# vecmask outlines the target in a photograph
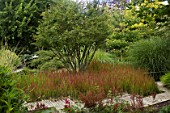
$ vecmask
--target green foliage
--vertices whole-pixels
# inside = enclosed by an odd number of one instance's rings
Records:
[[[157,0],[152,1],[150,0],[143,0],[137,3],[137,4],[133,4],[135,2],[132,2],[133,5],[132,5],[129,7],[135,14],[136,12],[137,17],[140,17],[143,21],[144,24],[149,26],[153,28],[156,26],[156,20],[160,18],[161,18],[162,12],[162,8],[164,8],[164,7],[161,2],[160,2]],[[137,5],[138,7],[135,6]]]
[[[99,50],[95,52],[97,53],[95,54],[93,60],[98,62],[105,63],[114,63],[114,57],[116,57],[111,54],[102,50]]]
[[[9,70],[6,68],[2,66],[0,66],[0,112],[3,113],[10,113],[23,112],[24,108],[23,109],[23,105],[25,97],[25,96],[22,90],[19,89],[15,87],[16,82],[17,81],[13,80],[11,73],[10,75],[10,70]]]
[[[170,73],[168,73],[164,75],[161,77],[161,80],[166,87],[170,88]]]
[[[37,36],[36,35],[37,44],[39,47],[43,47],[44,49],[48,49],[53,51],[57,57],[61,60],[65,67],[73,71],[79,71],[84,70],[91,61],[95,53],[101,44],[103,44],[105,40],[108,36],[110,32],[109,21],[109,17],[107,13],[103,12],[104,11],[95,4],[88,4],[86,9],[83,9],[82,6],[72,1],[62,1],[56,5],[52,6],[49,10],[43,13],[43,21],[41,25],[39,26]]]
[[[145,24],[144,25],[144,21],[142,18],[138,17],[136,12],[132,12],[134,11],[132,9],[118,10],[113,9],[113,11],[111,11],[112,20],[112,24],[114,28],[113,31],[112,36],[107,39],[106,42],[106,49],[110,52],[114,53],[115,54],[119,57],[126,56],[127,54],[128,49],[130,45],[137,41],[141,39],[149,38],[153,33],[153,28]]]
[[[24,53],[25,52],[34,51],[34,46],[30,44],[33,42],[34,42],[34,40],[33,35],[36,33],[38,25],[39,25],[39,20],[40,22],[42,17],[41,14],[45,9],[47,4],[48,4],[49,0],[44,0],[46,1],[40,0],[1,0],[0,3],[0,40],[2,41],[1,43],[9,44],[7,45],[10,47],[16,47],[16,46],[21,50],[25,49]]]
[[[151,74],[155,76],[156,79],[159,79],[159,74],[160,75],[164,74],[164,73],[169,71],[170,69],[170,64],[169,66],[170,60],[170,46],[168,41],[165,37],[164,39],[159,37],[154,37],[148,40],[142,40],[136,43],[130,48],[129,55],[130,61],[136,66],[137,66],[148,69],[151,73]],[[158,76],[156,76],[157,74]]]
[[[170,15],[169,13],[170,9],[170,0],[168,0],[168,4],[165,8],[164,6],[163,14],[165,14],[166,16],[166,13],[169,17]]]
[[[111,37],[107,38],[106,43],[106,50],[109,52],[114,54],[119,57],[118,61],[126,61],[122,63],[127,63],[126,60],[128,53],[127,55],[130,46],[136,42],[142,39],[148,39],[152,36],[157,36],[156,32],[159,30],[163,30],[159,34],[160,37],[169,37],[169,32],[166,32],[170,30],[168,28],[167,30],[168,21],[164,21],[168,19],[165,19],[161,17],[165,14],[163,14],[163,11],[165,7],[161,3],[156,0],[155,1],[141,0],[135,0],[130,3],[131,4],[126,4],[128,8],[129,9],[122,10],[118,10],[115,8],[111,9],[110,14],[112,17],[112,22],[113,28],[114,26],[113,32]],[[162,21],[161,24],[163,24],[164,28],[160,29],[159,25],[161,20]]]
[[[170,111],[170,105],[168,105],[163,107],[159,110],[159,112],[157,113],[169,113]]]
[[[125,111],[129,111],[129,113],[131,109],[128,103],[125,101],[120,100],[117,98],[111,97],[111,100],[113,101],[109,101],[106,103],[105,104],[101,102],[99,103],[96,104],[98,105],[91,107],[82,106],[83,103],[77,103],[74,105],[72,105],[68,108],[64,108],[63,111],[67,113],[67,112],[72,113],[124,113]],[[129,109],[126,108],[128,108],[129,106]],[[80,104],[82,105],[79,105]]]
[[[10,68],[8,69],[13,70],[17,68],[21,63],[21,61],[19,57],[13,52],[9,50],[2,48],[0,51],[0,66],[4,66]]]
[[[112,23],[114,27],[113,31],[113,35],[106,41],[106,49],[120,57],[124,56],[126,57],[129,46],[130,45],[139,40],[149,38],[154,35],[154,34],[156,30],[155,28],[158,27],[157,22],[160,21],[164,20],[165,19],[161,19],[163,14],[163,10],[165,7],[157,0],[153,1],[145,0],[134,0],[129,4],[127,4],[128,9],[122,10],[116,10],[115,7],[111,13],[113,22]]]
[[[31,61],[31,67],[36,67],[42,70],[53,70],[58,69],[63,67],[63,64],[62,63],[52,51],[46,51],[42,50],[35,53],[38,55],[38,58]]]
[[[169,45],[170,43],[169,39],[170,41],[170,31],[169,33],[170,27],[170,17],[169,17],[166,15],[165,15],[161,18],[166,21],[162,22],[159,22],[158,25],[157,29],[158,29],[156,33],[158,35],[162,37],[164,37],[168,39]]]

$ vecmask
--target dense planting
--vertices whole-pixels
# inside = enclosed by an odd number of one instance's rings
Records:
[[[78,98],[78,97],[82,100],[83,96],[93,95],[100,96],[96,99],[101,98],[99,99],[104,99],[110,90],[115,96],[116,94],[125,92],[143,95],[143,96],[158,92],[158,90],[153,78],[152,78],[147,75],[145,70],[137,69],[135,69],[130,66],[118,66],[120,65],[115,66],[108,64],[100,64],[100,67],[96,67],[97,63],[91,65],[91,70],[85,72],[79,73],[72,73],[61,71],[63,72],[50,72],[52,71],[41,72],[35,75],[30,75],[22,77],[18,83],[19,88],[20,87],[27,92],[30,96],[32,100],[35,100],[41,98],[48,98],[52,97],[55,98],[64,96],[70,96],[74,98]]]
[[[138,42],[131,47],[129,56],[130,60],[135,66],[145,68],[149,70],[150,72],[155,78],[157,81],[159,78],[159,76],[164,74],[170,70],[170,64],[169,66],[170,60],[170,49],[169,40],[164,38],[156,37],[152,37],[151,39],[147,40],[142,40]]]
[[[23,106],[24,101],[26,100],[26,96],[23,91],[17,88],[16,86],[16,82],[12,77],[11,71],[7,68],[2,66],[0,66],[0,113],[15,113],[26,112]]]
[[[151,75],[153,75],[156,80],[160,80],[160,75],[164,75],[161,79],[165,86],[170,87],[170,64],[170,17],[170,0],[167,1],[169,4],[163,5],[159,0],[124,0],[126,1],[118,0],[98,0],[89,0],[92,2],[80,2],[73,0],[0,0],[0,112],[4,113],[17,112],[23,112],[24,108],[22,106],[24,101],[26,101],[24,90],[30,97],[30,101],[34,101],[45,99],[65,97],[70,96],[71,99],[78,99],[85,103],[85,109],[87,108],[95,112],[126,112],[127,108],[134,113],[136,108],[143,108],[143,96],[152,95],[154,99],[157,92],[159,92],[154,80]],[[119,97],[124,93],[130,93],[132,106],[129,108],[129,103],[120,102]],[[104,107],[101,101],[106,98],[118,102],[113,105],[108,104]],[[43,103],[40,107],[38,103],[36,108],[45,108]],[[66,106],[66,112],[72,112],[70,108]],[[15,49],[15,51],[10,51]],[[23,68],[18,70],[18,68]]]

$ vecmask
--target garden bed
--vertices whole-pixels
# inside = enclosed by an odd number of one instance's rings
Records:
[[[159,89],[165,91],[162,93],[160,93],[155,96],[155,98],[154,98],[151,96],[149,96],[142,98],[142,102],[143,104],[142,106],[138,104],[136,100],[135,99],[136,103],[135,106],[132,105],[132,101],[133,101],[131,97],[133,95],[127,94],[123,94],[122,96],[118,96],[119,103],[120,101],[123,102],[127,102],[132,106],[130,107],[136,107],[136,109],[140,109],[142,108],[144,110],[149,110],[151,112],[158,112],[161,107],[162,109],[162,107],[170,104],[170,95],[169,90],[163,87],[162,88],[162,84],[161,82],[157,82],[158,86]],[[62,108],[63,110],[65,107],[65,103],[66,105],[65,100],[67,98],[63,98],[63,99],[59,100],[54,99],[38,101],[39,102],[27,103],[26,106],[27,106],[29,111],[34,111],[34,110],[37,105],[37,103],[46,104],[44,105],[48,107],[49,108],[54,107],[58,112],[62,112]],[[80,109],[81,109],[85,106],[84,105],[83,103],[77,103],[77,101],[75,100],[73,101],[69,99],[69,101],[71,105],[72,106],[76,107]],[[103,102],[105,104],[111,100],[109,99],[104,99]],[[117,98],[118,97],[115,97],[113,98]],[[114,102],[113,103],[114,105]]]
[[[155,95],[160,92],[157,86],[157,85],[152,77],[146,74],[146,70],[140,69],[136,69],[129,65],[128,66],[107,64],[97,62],[93,62],[88,68],[87,71],[83,72],[79,72],[75,73],[66,71],[49,71],[41,72],[34,74],[23,76],[19,79],[18,83],[18,87],[24,90],[30,97],[30,102],[41,101],[41,100],[45,101],[49,101],[50,98],[54,98],[63,101],[61,97],[70,97],[71,100],[80,100],[82,104],[83,103],[84,103],[84,107],[90,108],[95,107],[97,104],[105,102],[103,100],[110,98],[117,97],[120,99],[128,101],[128,99],[130,104],[132,99],[131,95],[132,96],[136,97],[134,98],[142,99],[143,101],[143,97],[145,97],[149,95]],[[63,108],[64,104],[65,103],[61,104],[60,105],[60,109]],[[51,105],[47,107],[53,107],[56,105]]]
[[[88,71],[84,72],[75,73],[69,72],[65,72],[49,71],[37,73],[36,75],[30,75],[22,76],[18,82],[18,87],[22,89],[27,93],[28,93],[30,97],[33,101],[41,99],[57,98],[70,96],[71,97],[77,99],[84,100],[85,102],[86,98],[91,99],[94,101],[100,101],[105,98],[107,97],[108,93],[110,93],[115,96],[122,93],[126,93],[144,96],[150,95],[156,93],[160,92],[159,91],[156,84],[155,83],[154,79],[148,75],[146,75],[146,70],[138,69],[136,69],[130,66],[124,66],[116,65],[116,66],[109,64],[100,64],[94,63],[93,65],[89,66]]]

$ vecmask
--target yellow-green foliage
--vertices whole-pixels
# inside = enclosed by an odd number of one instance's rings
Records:
[[[21,61],[19,57],[13,52],[9,50],[3,49],[1,49],[0,52],[0,65],[3,66],[7,67],[11,70],[17,69],[15,68],[21,64]]]
[[[144,0],[141,4],[140,2],[137,7],[135,6],[132,7],[132,12],[133,10],[136,15],[137,13],[137,16],[141,18],[142,21],[141,22],[146,24],[147,26],[154,27],[156,24],[156,19],[160,16],[159,14],[159,10],[163,7],[162,3],[157,0],[156,0],[153,2],[149,2],[148,0]]]
[[[170,72],[161,77],[161,80],[166,87],[170,88]]]
[[[95,54],[93,60],[93,61],[97,61],[103,63],[113,63],[114,61],[114,57],[116,57],[111,54],[107,52],[100,50],[98,50]]]
[[[153,25],[157,25],[155,23],[156,22],[154,17],[150,19],[147,19],[151,16],[155,14],[154,12],[149,12],[149,8],[147,9],[142,8],[143,7],[137,7],[141,9],[139,9],[137,10],[136,6],[131,5],[133,6],[132,7],[128,9],[122,10],[113,10],[111,14],[112,18],[113,30],[112,35],[108,38],[106,40],[106,49],[110,52],[122,57],[126,56],[128,54],[126,54],[130,45],[139,40],[149,38],[153,35],[155,26],[151,26]],[[145,15],[145,14],[142,13],[143,10],[147,12],[148,14]],[[144,15],[144,17],[142,16],[140,15]],[[149,24],[153,23],[152,25]],[[150,2],[149,4],[151,4]],[[146,19],[145,17],[146,16]]]

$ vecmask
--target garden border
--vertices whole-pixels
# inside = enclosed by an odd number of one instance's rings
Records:
[[[164,103],[168,102],[169,104],[170,100],[170,90],[169,90],[163,86],[164,85],[160,82],[156,82],[157,85],[160,91],[163,91],[163,93],[156,94],[154,98],[152,97],[154,96],[148,96],[143,98],[143,106],[146,107],[153,107],[160,106],[158,105]],[[59,111],[59,113],[64,113],[61,110],[63,109],[65,105],[65,101],[64,99],[62,100],[48,99],[50,100],[44,100],[36,102],[28,103],[26,103],[23,105],[27,107],[29,111],[34,111],[37,105],[37,103],[41,104],[41,103],[48,107],[48,108],[52,108],[52,107],[56,108],[57,111]],[[123,95],[118,99],[129,102],[131,105],[131,95],[127,93]],[[75,105],[76,106],[75,102],[71,100],[69,100],[71,105]],[[103,101],[104,103],[110,100],[107,99]],[[78,107],[83,107],[84,105],[82,104]]]

